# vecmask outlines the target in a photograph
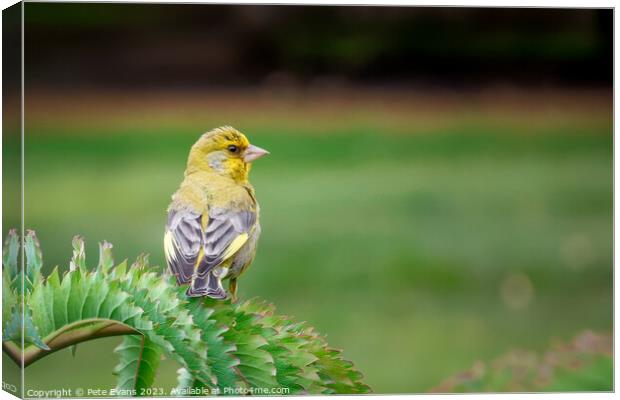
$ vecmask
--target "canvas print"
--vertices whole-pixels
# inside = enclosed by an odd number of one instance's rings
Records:
[[[230,396],[519,392],[613,392],[613,9],[507,8],[24,2],[3,10],[3,260],[2,335],[3,390],[21,398]]]

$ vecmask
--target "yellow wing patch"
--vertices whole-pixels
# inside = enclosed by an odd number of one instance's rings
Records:
[[[198,257],[196,261],[195,267],[194,267],[195,269],[199,266],[202,261],[202,260],[204,257],[204,248],[201,247],[199,252]]]
[[[247,233],[243,233],[239,235],[230,243],[230,244],[227,248],[222,257],[222,261],[224,261],[233,256],[247,241],[249,237]]]
[[[176,247],[174,243],[174,239],[171,232],[170,231],[166,231],[164,238],[164,248],[165,256],[168,262],[177,261],[176,251]]]

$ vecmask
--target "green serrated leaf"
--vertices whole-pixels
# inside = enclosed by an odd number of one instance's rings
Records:
[[[8,271],[5,267],[2,274],[2,317],[3,321],[8,321],[11,316],[11,309],[18,305],[18,297],[14,290],[11,286],[11,282],[8,275]]]
[[[24,314],[24,339],[26,343],[31,343],[44,350],[48,350],[50,349],[48,345],[44,343],[36,327],[33,323],[31,316],[30,311],[26,310]]]
[[[88,280],[83,277],[80,270],[76,270],[68,273],[62,281],[69,281],[68,285],[67,308],[67,320],[69,323],[82,319],[82,305],[84,304],[88,290],[90,285],[87,284]]]
[[[222,335],[227,342],[235,343],[236,349],[232,354],[239,359],[239,365],[236,367],[242,375],[242,381],[246,382],[250,387],[259,388],[279,387],[276,377],[276,369],[272,355],[264,349],[268,344],[267,340],[261,335],[264,328],[258,324],[254,324],[255,320],[253,316],[238,309],[228,303],[222,307],[220,312],[216,312],[217,317],[227,321],[226,325],[230,328]]]
[[[43,338],[63,334],[64,330],[104,326],[108,321],[121,323],[138,331],[141,335],[128,335],[116,350],[121,360],[116,369],[119,389],[142,393],[139,389],[153,387],[159,360],[163,355],[180,363],[179,388],[218,388],[222,390],[243,387],[260,389],[282,387],[290,389],[290,393],[367,393],[370,389],[361,382],[361,374],[335,350],[328,348],[326,342],[303,324],[293,322],[290,318],[276,315],[272,305],[256,300],[248,301],[241,305],[207,299],[186,298],[185,288],[178,287],[174,278],[168,274],[161,275],[149,268],[147,255],[141,255],[128,269],[126,261],[114,267],[110,243],[102,242],[98,267],[89,272],[85,264],[83,239],[76,237],[73,242],[73,252],[68,272],[61,276],[56,267],[46,279],[40,278],[41,256],[35,234],[30,232],[28,241],[29,277],[28,303],[32,310],[23,322],[4,310],[3,315],[8,322],[2,334],[9,340],[21,340],[20,332],[23,328],[26,344],[44,348]],[[18,302],[19,296],[10,286],[9,268],[5,266],[3,304]],[[5,263],[11,263],[9,252],[5,249]]]
[[[86,268],[85,244],[82,237],[78,235],[73,237],[72,242],[73,252],[69,267],[71,271],[79,269],[85,271]]]
[[[201,340],[200,332],[187,311],[183,309],[183,304],[176,291],[176,285],[156,274],[145,269],[145,258],[141,258],[142,262],[134,263],[128,273],[111,272],[111,274],[122,288],[132,295],[132,300],[144,310],[144,314],[155,324],[153,331],[147,333],[149,339],[161,347],[166,355],[176,360],[198,381],[210,387],[215,385],[216,380],[206,362],[207,358],[207,350],[205,342]]]
[[[4,325],[2,333],[3,341],[13,341],[21,345],[22,327],[22,322],[21,313],[18,307],[13,307],[10,312],[9,318],[3,320]]]
[[[26,276],[29,286],[34,285],[41,279],[41,269],[43,264],[41,251],[39,241],[34,231],[28,229],[24,242],[24,250],[26,261]]]
[[[120,357],[119,363],[114,370],[114,374],[117,375],[117,388],[120,392],[134,390],[136,395],[140,395],[142,389],[147,389],[153,387],[157,370],[159,365],[162,353],[162,349],[146,337],[141,335],[128,335],[123,338],[122,343],[114,350]]]
[[[33,322],[41,332],[48,333],[55,330],[55,326],[53,308],[53,299],[52,286],[39,284],[34,287],[29,299],[29,306],[34,310],[33,315]]]
[[[67,304],[69,292],[67,285],[71,281],[67,279],[67,283],[63,287],[56,267],[46,281],[51,288],[50,293],[52,308],[54,325],[54,329],[59,329],[66,325],[68,320],[67,315]]]
[[[82,307],[82,312],[83,318],[94,318],[101,315],[100,311],[103,303],[107,297],[110,290],[108,283],[104,279],[103,274],[98,271],[86,275],[85,279],[89,280],[89,289],[84,300],[84,303]]]
[[[25,343],[32,344],[44,350],[49,350],[49,348],[43,341],[35,325],[33,324],[30,312],[27,310],[22,314],[17,307],[13,309],[10,319],[7,321],[3,330],[3,341],[12,341],[21,346],[22,336],[23,331],[23,339]]]
[[[110,269],[114,266],[112,251],[113,245],[106,241],[101,242],[103,243],[99,243],[99,262],[97,268],[105,274],[107,274]]]
[[[18,259],[20,243],[19,242],[19,236],[15,229],[11,229],[8,234],[5,241],[3,251],[3,266],[6,271],[11,282],[15,280],[19,272]]]
[[[265,349],[271,353],[274,358],[277,372],[276,377],[280,385],[289,389],[291,394],[308,393],[321,393],[328,389],[322,381],[318,374],[318,370],[314,364],[319,359],[311,353],[309,348],[310,340],[314,340],[310,336],[303,334],[302,324],[294,323],[284,316],[276,316],[274,306],[270,304],[254,299],[240,305],[239,308],[247,313],[252,313],[260,318],[256,320],[263,326],[272,329],[263,331],[264,336],[270,344]]]
[[[152,324],[142,318],[143,310],[129,301],[130,295],[119,288],[118,283],[107,283],[101,273],[84,273],[79,269],[68,273],[60,280],[57,269],[55,269],[44,284],[40,284],[34,287],[29,301],[35,312],[34,321],[44,336],[68,326],[67,325],[94,318],[99,320],[106,319],[126,324],[137,329],[151,330]]]
[[[214,310],[206,305],[201,299],[190,299],[188,306],[189,310],[194,322],[201,330],[201,338],[207,345],[207,362],[217,379],[217,386],[223,392],[225,388],[237,387],[240,380],[236,367],[239,365],[239,359],[232,354],[237,350],[235,344],[224,341],[223,335],[229,328],[223,325],[213,317]],[[197,384],[193,382],[193,388]],[[187,370],[183,372],[187,375]]]

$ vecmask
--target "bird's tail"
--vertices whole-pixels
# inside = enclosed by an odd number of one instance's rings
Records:
[[[207,296],[219,300],[227,298],[227,293],[223,287],[222,280],[225,276],[217,273],[217,269],[207,273],[205,277],[196,277],[192,280],[191,284],[186,293],[190,297],[200,297]]]

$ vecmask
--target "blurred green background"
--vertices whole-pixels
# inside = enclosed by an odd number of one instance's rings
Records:
[[[86,238],[88,261],[97,263],[97,241],[112,241],[117,262],[147,251],[153,264],[164,265],[162,239],[168,201],[182,179],[187,151],[202,132],[227,123],[246,133],[252,142],[272,152],[255,164],[251,176],[261,207],[262,234],[256,261],[240,282],[240,298],[259,296],[276,304],[279,311],[311,323],[360,368],[375,393],[426,392],[448,376],[515,348],[543,351],[553,338],[569,339],[585,328],[605,331],[612,329],[612,97],[607,68],[592,76],[564,73],[588,59],[607,60],[596,33],[602,16],[581,13],[569,33],[583,39],[577,53],[561,52],[546,63],[540,52],[520,52],[520,24],[507,36],[493,36],[493,23],[475,13],[444,10],[435,20],[466,20],[498,40],[501,79],[486,79],[468,69],[431,76],[440,85],[420,86],[429,72],[420,68],[390,81],[385,73],[363,68],[390,55],[369,56],[352,68],[324,68],[320,62],[298,70],[295,63],[262,62],[248,73],[256,81],[244,82],[243,66],[255,58],[231,57],[233,70],[218,83],[217,72],[207,69],[208,82],[192,86],[180,65],[195,63],[195,70],[213,61],[188,47],[172,54],[153,51],[174,68],[154,67],[151,58],[122,58],[123,54],[151,54],[131,35],[124,45],[101,33],[133,23],[108,7],[107,23],[91,26],[74,19],[89,14],[91,5],[65,5],[46,20],[33,3],[31,46],[57,45],[31,67],[32,85],[26,85],[25,227],[38,231],[47,270],[56,265],[67,270],[73,234]],[[35,388],[114,387],[115,338],[80,345],[74,358],[68,349],[47,357],[26,369],[27,386]],[[80,32],[90,32],[101,52],[68,53]],[[140,28],[155,31],[173,17],[159,14],[135,22]],[[168,388],[176,384],[176,366],[166,361],[157,381]],[[164,39],[178,45],[201,29],[200,17],[193,17],[195,32],[188,28]],[[97,67],[93,60],[117,54],[118,71]],[[415,60],[418,49],[405,46],[392,51]],[[19,224],[19,219],[5,211],[3,231]],[[374,43],[372,31],[352,42],[364,47]],[[5,182],[17,185],[18,172],[5,170]],[[435,54],[471,59],[440,46]],[[522,58],[526,77],[508,66]],[[241,16],[228,8],[220,13],[232,21]],[[252,18],[271,21],[266,7]],[[306,51],[290,60],[319,57]],[[4,154],[7,165],[16,160],[16,154]],[[555,17],[548,9],[540,21]],[[75,27],[60,24],[67,20],[75,21]]]

